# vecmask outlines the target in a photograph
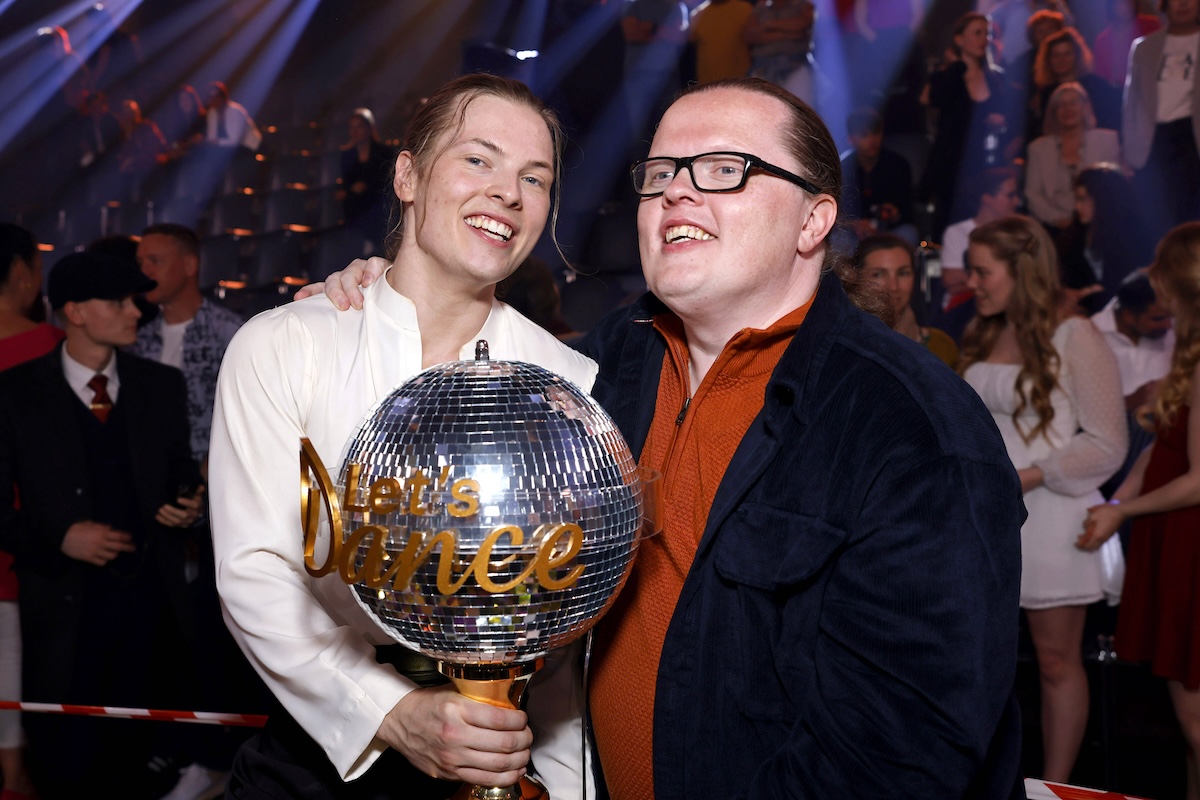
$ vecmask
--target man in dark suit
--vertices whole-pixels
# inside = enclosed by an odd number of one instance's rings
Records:
[[[180,371],[117,351],[135,340],[138,311],[132,296],[156,285],[133,265],[96,252],[67,255],[50,273],[48,295],[66,333],[65,342],[49,354],[0,374],[0,546],[14,555],[20,584],[24,701],[94,705],[169,708],[187,702],[194,616],[187,599],[185,561],[200,500],[187,496],[199,477],[190,454],[185,385]],[[138,794],[151,739],[163,735],[162,724],[27,713],[25,721],[33,777],[42,798],[82,796],[101,787]]]

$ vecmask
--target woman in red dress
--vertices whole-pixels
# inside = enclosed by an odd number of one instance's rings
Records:
[[[42,355],[55,347],[63,335],[59,329],[32,319],[41,295],[42,275],[41,257],[32,233],[16,225],[0,222],[0,370]],[[19,624],[17,614],[17,579],[11,570],[12,558],[0,550],[0,699],[19,699],[21,654]],[[18,800],[31,794],[31,786],[23,764],[22,741],[18,711],[0,712],[0,772],[3,776],[0,800]]]
[[[1188,222],[1170,231],[1159,245],[1149,274],[1160,300],[1168,305],[1176,319],[1176,345],[1171,368],[1154,407],[1155,442],[1139,459],[1109,504],[1090,508],[1077,546],[1094,550],[1128,519],[1133,519],[1126,578],[1115,639],[1116,651],[1125,660],[1149,662],[1153,673],[1167,679],[1170,695],[1188,747],[1188,799],[1200,798],[1197,764],[1200,756],[1200,222]]]

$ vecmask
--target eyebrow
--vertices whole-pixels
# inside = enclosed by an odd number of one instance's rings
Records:
[[[484,148],[498,155],[505,155],[504,150],[497,144],[489,140],[476,137],[463,142],[466,144],[475,144]],[[539,160],[534,160],[529,162],[529,166],[540,168],[553,172],[553,168],[549,163]]]

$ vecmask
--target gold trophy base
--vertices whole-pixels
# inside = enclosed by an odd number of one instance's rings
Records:
[[[438,670],[452,681],[458,691],[465,696],[480,702],[503,708],[518,709],[525,688],[530,678],[543,664],[543,658],[532,661],[509,665],[461,665],[438,661]],[[551,800],[548,791],[536,778],[526,775],[515,785],[504,787],[489,787],[465,784],[452,796],[451,800]]]

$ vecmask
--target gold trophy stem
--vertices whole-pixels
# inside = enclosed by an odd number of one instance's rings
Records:
[[[438,662],[438,670],[450,679],[461,694],[476,701],[503,708],[519,709],[522,696],[530,678],[543,664],[543,658],[532,661],[509,665],[462,665]],[[489,787],[464,784],[453,796],[451,800],[550,800],[549,793],[538,780],[526,774],[516,785],[505,787]]]

